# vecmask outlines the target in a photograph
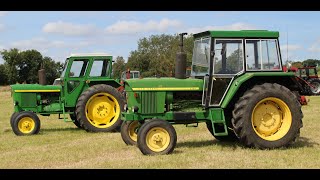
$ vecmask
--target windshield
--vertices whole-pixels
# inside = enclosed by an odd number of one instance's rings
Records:
[[[193,54],[192,61],[192,66],[191,75],[194,76],[204,76],[207,74],[209,74],[209,68],[210,50],[210,38],[208,37],[204,38],[202,38],[195,41],[194,44]]]
[[[62,78],[66,75],[65,74],[67,67],[68,63],[68,59],[67,59],[64,65],[64,68],[61,74],[60,78]]]

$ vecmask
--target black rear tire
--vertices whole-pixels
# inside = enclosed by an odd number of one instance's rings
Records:
[[[19,136],[29,135],[38,134],[40,130],[40,120],[36,114],[32,112],[28,111],[22,111],[24,112],[20,112],[13,117],[12,122],[12,129],[15,134]]]
[[[83,128],[80,123],[77,119],[75,114],[70,114],[70,117],[73,122],[78,128],[83,129]]]
[[[121,117],[121,113],[124,109],[124,99],[122,95],[117,90],[117,89],[109,85],[101,84],[97,84],[99,85],[94,85],[90,87],[80,95],[76,105],[76,116],[81,126],[88,132],[116,132],[120,129],[122,122]]]
[[[287,88],[279,84],[264,83],[264,84],[255,86],[251,89],[247,90],[234,106],[232,123],[236,134],[244,145],[261,149],[269,149],[289,146],[291,144],[296,140],[300,133],[300,129],[302,126],[302,119],[303,115],[301,110],[301,106],[294,94]]]
[[[225,142],[223,141],[230,142],[238,141],[238,137],[235,135],[234,131],[228,128],[228,135],[224,136],[218,136],[214,135],[213,129],[211,121],[210,122],[206,122],[207,128],[214,138],[220,141]]]

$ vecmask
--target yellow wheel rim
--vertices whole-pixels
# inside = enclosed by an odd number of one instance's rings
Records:
[[[120,106],[118,102],[115,97],[107,93],[98,93],[94,95],[87,101],[85,108],[86,117],[92,125],[98,128],[106,128],[112,126],[118,119],[120,115]]]
[[[156,128],[153,128],[147,133],[146,138],[147,145],[152,151],[156,152],[160,152],[164,150],[169,146],[170,140],[170,136],[168,132],[164,129],[159,127],[154,127]]]
[[[18,128],[20,132],[21,130],[21,132],[26,134],[32,132],[34,130],[35,126],[35,122],[32,118],[28,117],[23,117],[18,123]]]
[[[292,115],[290,110],[286,103],[280,99],[274,97],[270,97],[264,99],[257,103],[252,113],[252,125],[257,135],[266,140],[271,141],[275,141],[280,139],[286,135],[289,130],[291,126],[292,120]]]
[[[137,142],[137,135],[138,121],[133,121],[129,124],[128,131],[129,136],[133,141]]]

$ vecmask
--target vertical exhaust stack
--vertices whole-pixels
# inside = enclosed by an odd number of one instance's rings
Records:
[[[39,84],[42,85],[46,85],[46,76],[44,66],[43,68],[43,63],[41,63],[41,67],[39,71],[38,69]]]
[[[177,52],[176,56],[175,71],[175,78],[180,79],[186,79],[186,70],[187,56],[183,49],[183,36],[188,34],[186,33],[181,33],[180,36],[180,45],[179,43],[180,48],[180,52]]]

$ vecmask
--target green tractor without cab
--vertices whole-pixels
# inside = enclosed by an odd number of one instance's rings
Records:
[[[186,55],[183,50],[183,37],[186,33],[179,34],[181,41],[180,45],[181,49],[177,54],[174,78],[155,78],[129,79],[125,81],[126,100],[125,111],[121,113],[123,122],[121,128],[121,135],[124,142],[128,145],[136,145],[144,155],[155,155],[172,153],[177,143],[177,136],[173,125],[180,124],[188,125],[192,124],[205,123],[211,134],[219,141],[240,141],[244,146],[267,149],[286,147],[295,142],[300,133],[303,115],[299,101],[300,96],[308,95],[304,87],[308,85],[296,78],[293,72],[283,72],[279,43],[279,32],[263,30],[242,30],[240,31],[207,31],[194,34],[194,46],[191,70],[191,76],[186,79]]]
[[[10,123],[13,131],[16,135],[25,135],[38,134],[40,129],[40,120],[37,114],[44,116],[48,116],[55,114],[63,115],[64,121],[72,121],[78,127],[90,132],[104,132],[119,131],[122,122],[121,117],[125,100],[117,88],[121,86],[119,82],[112,78],[112,56],[105,54],[74,54],[66,59],[64,69],[57,85],[45,85],[45,76],[39,72],[39,84],[19,84],[11,85],[12,96],[14,105],[14,112],[11,117]]]

